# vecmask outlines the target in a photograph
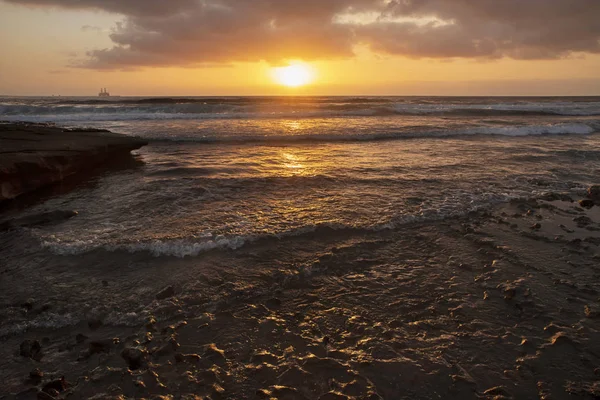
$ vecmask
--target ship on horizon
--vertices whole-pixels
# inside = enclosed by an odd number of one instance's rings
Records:
[[[98,96],[101,97],[110,97],[110,93],[108,92],[106,88],[101,88],[100,92]]]

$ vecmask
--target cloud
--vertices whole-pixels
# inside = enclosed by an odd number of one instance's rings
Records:
[[[124,15],[124,20],[116,25],[110,34],[114,47],[91,51],[79,66],[97,69],[133,68],[147,66],[199,66],[223,63],[264,60],[275,63],[288,59],[327,59],[353,56],[353,49],[358,45],[366,46],[376,53],[400,55],[411,57],[492,59],[506,57],[518,59],[551,59],[567,57],[574,53],[600,53],[600,0],[302,0],[5,0],[11,3],[33,6],[49,6],[76,9],[95,9]]]
[[[84,25],[81,27],[81,31],[86,32],[91,32],[89,31],[100,33],[104,31],[102,27],[89,25]]]

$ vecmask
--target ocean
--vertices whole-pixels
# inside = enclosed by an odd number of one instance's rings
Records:
[[[118,398],[303,399],[394,399],[569,398],[597,395],[600,358],[600,210],[600,199],[587,187],[600,181],[600,97],[515,98],[413,97],[67,98],[0,97],[0,121],[52,122],[60,126],[101,128],[145,138],[150,144],[134,152],[131,160],[96,170],[87,181],[69,180],[53,190],[6,207],[3,219],[59,210],[79,212],[68,220],[0,231],[0,395],[12,393],[18,398],[34,398],[41,387],[58,388],[71,398]]]
[[[236,249],[260,238],[305,235],[322,228],[337,230],[383,230],[417,220],[434,220],[462,214],[506,200],[587,185],[595,179],[599,157],[600,97],[557,98],[391,97],[297,97],[151,98],[119,97],[106,99],[73,97],[29,98],[0,98],[0,120],[17,121],[53,122],[61,125],[94,127],[146,138],[152,143],[138,153],[142,167],[101,178],[96,185],[49,201],[39,207],[76,209],[81,216],[60,226],[35,232],[43,244],[59,254],[77,254],[98,249],[146,251],[158,256],[194,256],[215,248]]]

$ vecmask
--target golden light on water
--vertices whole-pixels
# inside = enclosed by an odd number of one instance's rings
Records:
[[[309,84],[315,80],[315,72],[313,68],[305,63],[296,62],[284,67],[277,67],[272,69],[273,79],[278,83],[284,86],[291,87],[300,87]]]

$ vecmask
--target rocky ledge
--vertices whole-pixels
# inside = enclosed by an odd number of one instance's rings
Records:
[[[47,124],[13,123],[0,123],[0,202],[61,181],[67,177],[84,173],[92,168],[106,163],[118,156],[127,155],[133,150],[138,149],[148,143],[140,138],[127,136],[104,130],[92,129],[66,129]]]

